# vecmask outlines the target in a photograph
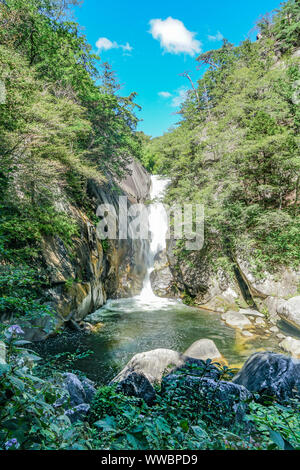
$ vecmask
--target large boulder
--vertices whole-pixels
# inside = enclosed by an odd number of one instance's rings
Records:
[[[300,340],[290,337],[286,337],[279,345],[281,348],[292,356],[296,358],[300,358]]]
[[[297,294],[300,278],[300,271],[285,267],[280,267],[276,273],[272,273],[267,271],[261,272],[262,276],[258,276],[253,269],[248,250],[241,246],[236,261],[239,272],[259,310],[263,312],[267,310],[269,319],[274,324],[279,320],[278,310],[287,297],[296,296]]]
[[[177,388],[181,400],[185,397],[186,399],[201,403],[201,406],[215,412],[220,420],[231,422],[242,422],[247,408],[247,401],[253,396],[244,386],[224,381],[217,381],[213,378],[203,376],[174,374],[172,373],[164,378],[162,384],[162,393],[167,394],[171,388],[174,394]]]
[[[124,395],[137,397],[138,398],[142,398],[149,406],[154,402],[156,394],[154,389],[149,380],[141,373],[133,372],[129,374],[125,378],[118,383],[117,390],[118,392],[122,392]]]
[[[154,269],[150,276],[152,288],[155,294],[160,297],[177,297],[173,291],[173,286],[174,282],[172,274],[170,269],[168,260],[166,255],[166,251],[162,251],[156,256],[154,265]]]
[[[180,256],[181,251],[178,247],[177,240],[171,239],[167,241],[167,256],[170,270],[173,277],[173,283],[178,291],[178,295],[182,297],[188,296],[193,299],[195,305],[203,306],[207,309],[220,312],[224,312],[229,309],[234,309],[238,305],[247,307],[245,302],[238,282],[235,278],[233,272],[229,272],[221,267],[215,270],[213,254],[215,250],[211,249],[206,246],[201,250],[192,250],[185,252],[184,257]]]
[[[277,310],[278,315],[279,313],[280,318],[286,322],[299,330],[300,330],[300,296],[295,296],[297,297],[290,298],[288,301],[282,302],[278,305]]]
[[[253,327],[251,322],[247,317],[247,316],[242,313],[234,311],[229,311],[222,315],[222,319],[224,320],[227,325],[233,328],[240,329],[240,330],[249,328]]]
[[[205,361],[208,359],[219,362],[224,362],[224,358],[213,341],[209,339],[200,339],[192,344],[184,353],[187,356]]]
[[[240,371],[233,379],[233,383],[246,387],[249,391],[275,398],[282,402],[300,395],[300,361],[283,355],[270,352],[259,352],[250,356]]]
[[[91,403],[92,400],[96,392],[93,382],[86,378],[79,379],[78,376],[72,373],[64,373],[63,376],[63,388],[67,394],[69,404],[73,407],[83,404]]]
[[[135,355],[128,363],[125,367],[112,381],[112,383],[116,383],[124,381],[129,376],[133,373],[141,374],[148,379],[151,384],[160,383],[164,374],[170,372],[175,369],[183,368],[188,365],[198,366],[203,368],[204,362],[201,360],[189,357],[185,355],[169,349],[156,349],[149,351],[140,353]]]

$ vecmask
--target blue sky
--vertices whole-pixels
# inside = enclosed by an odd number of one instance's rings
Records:
[[[197,65],[196,58],[201,52],[220,47],[222,43],[221,38],[224,37],[236,45],[247,38],[256,21],[259,16],[278,7],[281,1],[273,0],[252,0],[245,2],[238,0],[218,0],[210,1],[197,0],[174,1],[167,0],[133,1],[116,0],[110,1],[84,0],[82,7],[75,7],[75,15],[94,51],[98,51],[102,60],[110,62],[122,86],[120,93],[127,97],[133,90],[138,93],[136,101],[143,108],[137,115],[142,120],[137,128],[149,135],[160,136],[179,120],[179,116],[175,114],[185,91],[189,86],[187,79],[179,75],[185,71],[190,71],[192,78],[196,81],[202,72],[196,70]]]

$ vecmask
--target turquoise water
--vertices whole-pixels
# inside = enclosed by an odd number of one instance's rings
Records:
[[[39,345],[40,353],[44,356],[52,355],[66,351],[74,352],[77,348],[81,351],[93,350],[93,355],[75,362],[74,367],[83,372],[90,378],[101,384],[105,384],[115,376],[136,353],[158,348],[169,348],[183,353],[193,342],[202,338],[208,338],[214,341],[222,355],[226,358],[230,365],[241,365],[251,353],[261,349],[279,351],[278,340],[274,336],[268,337],[260,335],[251,340],[243,341],[240,334],[233,329],[225,325],[219,314],[206,311],[186,306],[179,302],[166,299],[158,299],[156,303],[151,302],[147,303],[141,302],[138,298],[130,299],[110,300],[107,305],[94,314],[95,320],[104,324],[97,333],[89,334],[85,333],[69,332],[47,341],[44,345]]]

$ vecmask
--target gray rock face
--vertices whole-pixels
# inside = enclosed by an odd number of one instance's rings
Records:
[[[93,382],[86,378],[80,379],[74,374],[70,373],[63,374],[64,379],[63,387],[66,391],[69,397],[70,406],[74,407],[78,405],[90,403],[92,400],[96,392]]]
[[[205,361],[209,359],[213,360],[222,359],[222,356],[220,352],[213,341],[209,339],[202,339],[193,343],[184,353],[187,356]]]
[[[241,309],[240,308],[239,313],[250,316],[249,317],[250,319],[251,315],[253,317],[264,317],[264,315],[256,310],[248,308],[249,309]]]
[[[283,340],[279,345],[284,351],[288,352],[292,356],[296,358],[300,358],[300,340],[290,337],[287,337],[283,339]]]
[[[268,272],[264,272],[264,279],[256,279],[254,275],[251,271],[251,268],[248,262],[238,256],[237,258],[239,269],[251,292],[254,297],[266,298],[270,296],[272,297],[283,298],[288,295],[296,295],[299,278],[299,273],[288,268],[281,268],[280,272],[275,275]]]
[[[236,305],[236,301],[240,300],[241,304],[245,303],[237,281],[231,278],[226,271],[220,268],[215,272],[213,268],[211,258],[206,250],[188,252],[183,259],[178,258],[176,240],[170,239],[167,243],[167,256],[174,283],[180,294],[186,293],[192,297],[197,305],[202,305],[209,309],[214,311],[223,312],[227,309]]]
[[[124,380],[133,373],[141,374],[148,379],[151,384],[160,383],[164,374],[168,373],[175,369],[183,368],[188,364],[192,364],[196,366],[203,367],[204,362],[201,360],[192,358],[172,350],[166,349],[155,349],[155,350],[139,353],[132,358],[125,367],[112,381],[112,383],[122,382]]]
[[[279,303],[281,304],[277,307],[277,312],[281,318],[283,320],[299,330],[300,330],[300,296],[296,296],[296,297],[291,298],[287,301]]]
[[[171,374],[163,379],[162,386],[163,393],[168,393],[169,387],[180,387],[180,395],[189,399],[191,395],[191,391],[195,392],[194,399],[200,401],[202,406],[208,406],[212,405],[219,415],[230,421],[239,422],[243,421],[247,407],[246,400],[250,399],[252,395],[244,386],[224,381],[217,381],[212,378],[206,377],[199,377],[192,375],[179,376],[176,374]]]
[[[243,314],[239,312],[231,311],[229,311],[222,315],[222,318],[228,326],[239,329],[246,329],[252,326],[252,324],[250,320]]]
[[[153,291],[157,296],[164,297],[174,297],[174,293],[172,293],[172,287],[174,282],[172,274],[170,269],[168,261],[165,250],[156,257],[153,271],[150,278]]]
[[[250,356],[240,371],[233,379],[233,383],[244,386],[251,392],[256,392],[262,395],[274,397],[278,400],[283,402],[300,394],[300,361],[283,355],[270,352],[259,352]]]
[[[124,379],[120,381],[117,387],[117,391],[123,393],[124,395],[137,397],[138,398],[142,398],[149,406],[154,402],[156,393],[153,387],[149,381],[144,375],[140,373],[133,372],[129,374]]]
[[[95,226],[86,214],[72,204],[65,194],[63,188],[57,188],[57,207],[67,215],[75,220],[79,228],[79,235],[73,239],[75,257],[71,256],[66,244],[57,236],[44,238],[41,249],[43,260],[43,264],[47,266],[51,287],[46,292],[48,303],[57,313],[58,321],[56,327],[58,328],[71,321],[80,322],[90,313],[101,307],[107,299],[117,295],[124,296],[136,295],[140,289],[145,270],[144,261],[140,256],[143,252],[141,245],[147,242],[142,240],[111,240],[109,248],[104,250]],[[147,199],[151,182],[150,177],[140,163],[133,161],[129,165],[129,173],[122,181],[115,181],[108,176],[106,182],[102,184],[94,181],[89,182],[88,191],[91,203],[91,209],[95,211],[100,204],[110,204],[118,215],[119,205],[119,196],[127,196],[129,205]],[[44,339],[35,337],[29,339]]]

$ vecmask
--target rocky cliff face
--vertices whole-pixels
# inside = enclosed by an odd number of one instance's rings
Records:
[[[58,237],[50,237],[43,240],[42,252],[43,262],[50,277],[50,289],[46,292],[49,304],[57,313],[56,327],[60,327],[64,324],[69,322],[75,326],[87,315],[103,305],[109,297],[124,296],[130,296],[139,292],[144,275],[143,268],[143,241],[137,240],[108,240],[102,241],[97,234],[96,225],[91,220],[86,213],[66,201],[58,199],[59,208],[76,220],[79,228],[79,235],[72,240],[72,250]],[[148,198],[150,186],[150,176],[138,162],[132,162],[129,167],[130,173],[120,182],[109,180],[104,184],[89,182],[89,192],[95,214],[98,206],[103,203],[113,205],[118,213],[119,196],[127,196],[129,205],[133,203],[142,202]],[[45,326],[42,321],[37,323],[38,328],[33,329],[30,334],[31,339],[41,339],[44,335],[41,328]]]
[[[194,251],[184,252],[184,250],[177,248],[175,240],[169,240],[166,253],[161,253],[161,261],[156,263],[152,276],[155,293],[162,296],[173,294],[175,296],[188,299],[197,305],[216,311],[223,312],[229,308],[240,306],[247,306],[240,285],[233,272],[229,273],[224,269],[215,267],[213,260],[205,248],[200,251]]]
[[[214,250],[209,247],[205,247],[200,251],[193,251],[187,252],[177,247],[175,241],[170,240],[166,252],[161,254],[155,265],[155,269],[152,275],[152,285],[157,296],[172,296],[179,297],[200,307],[238,317],[239,325],[229,325],[243,330],[241,322],[246,322],[251,326],[249,319],[255,321],[252,325],[254,333],[258,327],[267,334],[275,334],[279,332],[275,325],[281,320],[300,330],[300,299],[299,295],[300,277],[300,271],[295,268],[280,266],[275,274],[267,271],[258,273],[251,266],[251,255],[243,250],[229,258],[228,254],[224,253],[223,264],[214,255]],[[285,339],[284,335],[280,334],[277,339]],[[293,352],[294,357],[299,357],[299,352]],[[300,342],[295,340],[297,344],[293,346],[299,348]],[[254,320],[258,316],[265,317],[263,318]],[[247,336],[254,336],[248,332]]]

